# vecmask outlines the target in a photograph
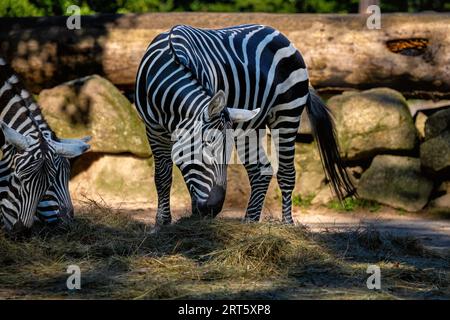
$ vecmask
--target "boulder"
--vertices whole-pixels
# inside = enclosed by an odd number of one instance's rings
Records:
[[[324,186],[326,178],[322,166],[319,152],[315,142],[309,144],[305,143],[296,143],[296,151],[295,158],[297,171],[296,184],[294,191],[295,194],[299,194],[303,198],[317,194],[321,189]]]
[[[91,150],[95,152],[110,153],[131,153],[141,157],[149,157],[151,154],[145,132],[145,127],[134,107],[121,93],[116,87],[107,80],[97,75],[93,75],[65,83],[56,87],[41,92],[38,99],[44,115],[49,124],[59,137],[68,138],[75,138],[89,135],[93,137],[91,144]]]
[[[312,205],[324,205],[336,198],[332,191],[330,186],[328,184],[321,189],[313,199],[311,202]]]
[[[364,170],[361,166],[354,166],[352,167],[347,167],[346,169],[349,174],[350,177],[355,185],[357,184]]]
[[[415,124],[419,137],[423,140],[425,137],[425,124],[428,117],[422,112],[418,112],[416,117]]]
[[[420,156],[422,165],[424,169],[432,174],[448,174],[450,171],[450,109],[445,109],[436,112],[427,118],[425,125],[425,142],[422,143],[420,147]]]
[[[443,181],[438,188],[437,187],[435,194],[439,197],[437,197],[430,202],[430,207],[448,209],[450,209],[450,181]]]
[[[450,194],[450,181],[443,181],[439,186],[436,191],[437,192],[443,194],[447,193]]]
[[[154,166],[152,158],[142,158],[127,154],[103,154],[90,152],[76,159],[72,166],[72,176],[69,187],[74,202],[94,200],[101,203],[105,203],[109,206],[134,209],[148,207],[155,211],[157,205],[157,194],[154,179]],[[238,217],[243,217],[250,194],[250,186],[244,166],[237,164],[231,164],[228,168],[228,181],[225,204],[224,202],[223,212],[235,211]],[[181,173],[178,168],[174,165],[173,181],[171,191],[171,209],[190,213],[191,203],[190,196]],[[281,196],[276,179],[272,179],[265,201],[265,205],[263,209],[263,214],[281,213]]]
[[[450,194],[446,194],[444,195],[432,200],[430,203],[430,207],[437,208],[450,209]]]
[[[360,92],[348,92],[341,95],[335,96],[328,100],[328,105],[335,117],[336,127],[342,154],[343,157],[348,160],[358,160],[370,158],[380,153],[406,151],[414,149],[417,141],[417,134],[414,122],[405,99],[400,93],[394,90],[386,88],[378,88]]]
[[[408,101],[407,99],[408,106],[410,110],[411,115],[414,116],[419,112],[421,111],[428,112],[426,113],[431,112],[434,110],[438,110],[444,108],[450,107],[450,100],[440,100],[436,101],[432,100],[414,99],[409,99]]]
[[[446,131],[438,135],[423,142],[420,147],[420,157],[423,168],[432,174],[448,174],[450,171],[450,131]]]
[[[422,174],[420,168],[421,168],[420,159],[408,157],[385,155],[378,155],[373,160],[369,168],[363,173],[359,182],[357,191],[360,197],[365,199],[372,200],[409,211],[417,211],[423,208],[427,203],[433,188],[433,181]]]
[[[81,201],[92,200],[104,202],[109,205],[124,204],[128,204],[132,205],[144,202],[156,207],[157,201],[157,196],[154,181],[154,167],[152,158],[142,158],[127,154],[112,154],[88,153],[76,159],[72,166],[72,177],[70,181],[69,188],[74,201]],[[172,188],[171,193],[173,199],[172,203],[176,206],[190,207],[190,198],[179,170],[175,168]]]
[[[436,137],[445,132],[450,132],[450,108],[438,111],[429,116],[425,124],[425,139],[428,140]]]
[[[301,117],[300,125],[298,129],[298,134],[307,135],[312,135],[312,132],[310,123],[306,109],[305,107],[302,112]]]
[[[322,184],[321,190],[317,192],[315,197],[312,199],[311,204],[316,205],[323,205],[328,203],[333,200],[338,200],[331,187],[330,184]],[[347,167],[346,169],[353,184],[356,188],[358,186],[359,180],[363,172],[363,168],[359,166],[352,167]]]

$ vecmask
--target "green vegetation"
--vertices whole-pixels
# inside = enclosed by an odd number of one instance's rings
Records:
[[[311,203],[315,196],[315,194],[310,194],[302,198],[299,193],[292,196],[292,202],[293,206],[301,207],[303,208],[307,208],[311,206]]]
[[[0,5],[0,16],[17,17],[28,16],[61,15],[67,14],[66,8],[72,4],[80,6],[82,14],[105,13],[129,13],[183,11],[237,12],[257,12],[290,13],[300,12],[315,13],[344,13],[357,12],[359,0],[345,0],[341,1],[333,0],[223,0],[217,1],[211,0],[99,0],[1,0]],[[450,10],[450,4],[444,0],[427,0],[423,1],[409,0],[395,0],[393,1],[381,1],[382,12],[404,11],[411,12],[427,10],[446,11]]]
[[[78,213],[74,223],[51,229],[47,227],[38,228],[26,239],[12,239],[0,231],[0,264],[2,268],[0,275],[0,298],[121,298],[140,299],[163,298],[291,298],[353,299],[448,298],[449,275],[448,260],[429,251],[415,238],[390,235],[371,229],[361,229],[345,232],[312,233],[300,226],[288,226],[275,223],[241,223],[235,220],[225,219],[206,220],[184,219],[161,229],[157,234],[150,234],[151,227],[133,219],[130,213],[114,211],[93,202]],[[382,291],[367,290],[367,264],[378,264],[382,271]],[[66,287],[68,265],[78,265],[81,270],[81,290],[68,291]]]
[[[379,203],[375,201],[373,201],[357,198],[346,198],[342,203],[337,200],[333,200],[328,203],[327,206],[330,209],[336,210],[342,212],[349,212],[354,211],[358,209],[366,209],[370,211],[370,212],[374,212],[378,211],[381,207]]]

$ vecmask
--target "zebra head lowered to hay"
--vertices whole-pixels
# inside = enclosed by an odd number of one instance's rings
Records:
[[[336,195],[341,199],[354,193],[354,188],[341,161],[330,112],[310,87],[308,75],[304,61],[300,53],[286,37],[273,28],[261,25],[244,25],[217,30],[203,29],[180,25],[154,38],[143,57],[137,74],[136,89],[136,106],[146,124],[147,134],[155,159],[155,180],[158,196],[157,226],[171,222],[169,201],[173,161],[180,168],[191,196],[193,213],[205,215],[216,215],[221,209],[225,198],[226,182],[226,167],[231,145],[235,144],[240,161],[244,164],[250,180],[251,192],[245,219],[253,221],[259,220],[268,186],[273,174],[273,170],[262,144],[266,128],[277,137],[275,147],[278,159],[278,169],[276,176],[282,193],[282,220],[287,223],[293,223],[291,212],[292,201],[291,197],[295,182],[295,169],[294,165],[295,141],[302,111],[306,107],[313,132],[318,143],[323,166]],[[233,129],[231,134],[225,134],[229,129]]]
[[[19,232],[32,226],[36,218],[46,222],[52,222],[62,219],[70,219],[73,214],[73,207],[68,188],[68,183],[70,175],[70,167],[69,158],[76,157],[89,149],[88,141],[89,137],[81,139],[58,139],[43,117],[39,108],[28,91],[23,86],[6,62],[0,56],[0,124],[2,131],[1,148],[3,156],[0,161],[0,205],[2,220],[7,230],[15,232]]]

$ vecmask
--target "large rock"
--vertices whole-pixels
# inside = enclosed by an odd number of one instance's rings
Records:
[[[437,188],[436,193],[439,196],[430,202],[430,207],[446,209],[450,209],[450,181],[443,181],[440,186]]]
[[[444,195],[439,197],[430,202],[430,207],[437,208],[450,209],[450,194],[446,194]]]
[[[445,132],[450,132],[450,108],[448,109],[441,110],[432,114],[431,116],[427,118],[425,125],[425,138],[426,140],[434,138]]]
[[[433,114],[426,120],[425,127],[425,142],[422,143],[420,147],[420,157],[423,168],[432,174],[446,174],[450,173],[450,109],[444,109]]]
[[[129,152],[141,157],[149,157],[151,153],[146,137],[144,125],[133,106],[121,93],[118,89],[107,80],[96,75],[75,80],[41,92],[38,99],[45,117],[49,124],[59,137],[70,138],[81,137],[90,134],[93,138],[91,142],[91,150],[95,152],[112,153],[120,153]]]
[[[312,135],[312,132],[310,122],[308,116],[308,112],[307,114],[306,108],[304,108],[301,115],[301,119],[300,124],[298,130],[298,134],[307,135]]]
[[[424,169],[433,174],[448,174],[450,171],[450,131],[441,133],[437,136],[427,140],[421,144],[420,149],[420,156],[422,165]]]
[[[418,132],[419,137],[423,140],[425,137],[425,125],[428,117],[422,112],[418,112],[416,116],[415,125]]]
[[[373,200],[398,208],[404,209],[408,211],[417,211],[423,208],[427,203],[433,188],[433,182],[422,174],[420,168],[420,160],[416,158],[385,155],[379,155],[374,158],[370,167],[362,175],[358,185],[358,193],[361,197],[369,200]]]
[[[311,203],[313,205],[323,205],[327,204],[331,201],[336,198],[334,194],[329,185],[327,185],[322,188],[312,200]]]
[[[440,100],[436,101],[432,100],[414,99],[409,99],[408,101],[407,99],[408,106],[410,110],[411,115],[414,116],[420,111],[429,113],[431,111],[444,108],[450,107],[450,100]]]
[[[144,202],[149,203],[156,208],[157,197],[154,179],[154,173],[153,158],[142,158],[127,154],[111,154],[89,153],[75,160],[72,169],[72,176],[69,187],[71,192],[72,198],[76,201],[84,201],[88,200],[103,201],[108,204],[115,205],[119,203],[125,205],[135,205]],[[189,208],[190,204],[189,195],[179,170],[175,168],[171,194],[174,199],[172,202],[175,207],[182,207]]]
[[[380,153],[406,151],[414,149],[417,139],[417,134],[415,126],[407,105],[406,101],[402,95],[396,91],[386,88],[378,88],[360,92],[347,92],[341,95],[335,96],[328,100],[328,104],[334,115],[336,120],[337,131],[343,157],[350,160],[358,160],[372,157]]]
[[[127,154],[112,154],[88,153],[75,160],[72,169],[72,178],[69,186],[72,198],[75,202],[82,201],[94,201],[105,203],[110,206],[134,209],[148,207],[155,211],[157,207],[157,194],[154,179],[154,171],[153,158],[142,158]],[[223,212],[236,211],[239,217],[243,217],[250,194],[250,186],[244,166],[232,163],[228,168],[228,181],[225,204],[223,208]],[[189,212],[191,207],[191,199],[180,170],[174,165],[173,181],[171,191],[171,208],[176,211]],[[263,209],[263,214],[270,215],[281,212],[281,196],[276,180],[272,179],[265,201],[265,205]]]
[[[294,190],[294,194],[298,194],[303,198],[315,195],[320,191],[325,184],[326,177],[322,166],[320,156],[316,143],[306,144],[308,143],[296,143],[296,151],[295,158],[297,170],[296,185]]]

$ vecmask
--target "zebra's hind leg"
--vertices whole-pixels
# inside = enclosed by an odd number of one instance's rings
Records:
[[[295,186],[295,176],[296,174],[294,164],[290,165],[285,163],[282,165],[280,164],[277,174],[277,178],[279,186],[281,190],[282,196],[282,223],[293,224],[294,222],[292,216],[292,193]]]
[[[259,221],[264,203],[265,198],[268,187],[273,175],[273,170],[262,144],[262,140],[265,135],[265,130],[260,129],[251,133],[248,139],[243,138],[238,138],[237,143],[237,153],[247,172],[249,178],[251,189],[251,194],[248,203],[245,218],[246,221]]]
[[[290,117],[288,121],[276,121],[270,125],[272,138],[276,149],[278,160],[277,180],[282,194],[282,223],[293,224],[294,222],[292,216],[292,193],[295,186],[296,174],[294,156],[295,158],[295,144],[297,132],[300,120],[300,116],[298,117]],[[283,120],[283,117],[278,118]],[[298,114],[301,114],[301,110]]]
[[[173,162],[171,156],[171,147],[166,144],[162,145],[160,141],[157,142],[150,139],[150,143],[154,157],[155,171],[155,182],[158,199],[158,207],[156,217],[156,222],[155,224],[157,228],[163,225],[171,223],[170,200],[170,191],[172,183],[172,174]]]

